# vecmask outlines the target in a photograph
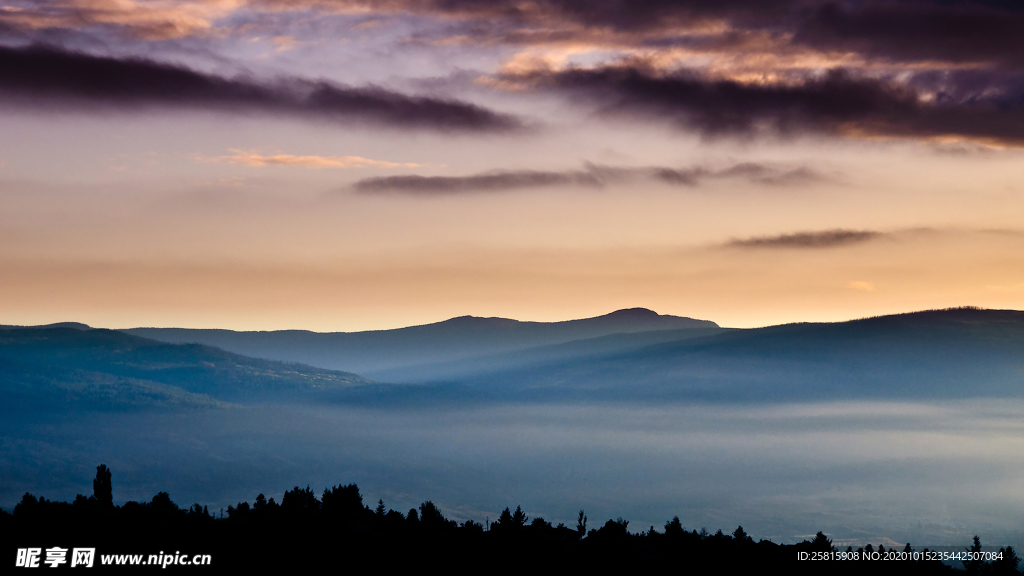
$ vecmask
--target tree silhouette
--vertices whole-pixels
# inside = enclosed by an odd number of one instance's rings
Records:
[[[517,505],[517,509],[512,515],[511,519],[514,526],[520,528],[524,526],[528,520],[528,516],[522,511],[520,506]]]
[[[352,483],[344,486],[338,485],[329,489],[325,489],[321,498],[321,506],[325,514],[339,520],[351,522],[356,521],[365,511],[357,484]]]
[[[167,517],[175,516],[180,513],[184,513],[170,498],[168,493],[161,491],[155,495],[147,506],[150,511],[160,516]]]
[[[1017,569],[1019,561],[1015,551],[1011,545],[1004,548],[1000,548],[1001,558],[994,560],[991,564],[991,575],[999,576],[1017,575],[1021,573]]]
[[[734,531],[733,536],[735,541],[741,542],[752,541],[752,538],[746,533],[741,525]]]
[[[819,531],[816,535],[814,540],[811,542],[812,550],[827,552],[833,550],[832,542],[823,532]]]
[[[977,575],[983,573],[987,563],[979,557],[976,559],[971,559],[963,561],[965,573],[969,575]],[[982,547],[979,536],[975,535],[973,538],[973,543],[971,547],[965,550],[976,555],[982,553]]]
[[[99,542],[172,542],[182,550],[203,547],[255,573],[255,568],[291,570],[297,561],[304,571],[323,571],[323,557],[288,554],[287,559],[266,553],[271,542],[282,550],[314,549],[365,552],[368,558],[409,550],[414,558],[449,555],[474,562],[513,557],[534,566],[571,566],[590,572],[628,565],[644,572],[683,555],[715,559],[711,562],[699,561],[691,567],[698,573],[718,573],[725,558],[734,573],[755,573],[769,565],[778,566],[780,573],[805,573],[793,568],[795,552],[836,550],[824,532],[798,544],[776,544],[765,539],[755,543],[740,525],[729,535],[719,530],[713,535],[704,529],[686,532],[677,516],[666,522],[664,535],[651,528],[631,535],[627,521],[619,517],[588,533],[586,512],[579,510],[576,530],[535,517],[531,523],[522,508],[505,508],[491,533],[484,533],[484,526],[469,519],[460,525],[444,517],[440,509],[429,500],[405,514],[385,508],[381,498],[375,512],[364,505],[355,483],[326,489],[321,502],[309,487],[287,490],[280,506],[260,493],[251,509],[246,501],[227,507],[227,517],[214,518],[200,503],[182,510],[162,491],[147,502],[127,502],[108,511],[100,509],[97,497],[76,496],[74,505],[25,494],[11,516],[0,510],[0,534],[29,534],[53,527],[93,529]],[[1000,549],[1003,558],[989,563],[974,559],[964,563],[968,573],[989,576],[1017,574],[1018,557],[1012,547]],[[871,563],[890,566],[921,576],[951,574],[950,567],[939,562]],[[93,490],[100,495],[109,484],[110,471],[102,466]],[[980,538],[975,537],[969,552],[981,552]],[[870,553],[876,549],[870,544],[860,551]],[[851,568],[836,573],[861,573]],[[338,520],[350,513],[353,520]],[[908,543],[904,551],[914,551]]]
[[[491,530],[506,530],[511,529],[513,525],[512,514],[508,506],[502,512],[497,520],[491,524]]]
[[[454,527],[455,522],[446,520],[438,508],[430,501],[424,501],[420,507],[420,518],[421,526],[429,530],[440,530],[447,527]]]
[[[110,470],[103,464],[97,467],[96,477],[93,482],[93,495],[100,507],[104,509],[108,509],[113,508],[111,474]]]
[[[627,530],[629,521],[620,517],[616,520],[609,519],[600,529],[590,531],[589,538],[594,538],[598,541],[603,542],[625,541],[630,535]]]
[[[286,491],[283,496],[281,504],[282,509],[291,514],[302,514],[307,515],[317,512],[320,508],[320,502],[316,499],[315,495],[308,485],[305,489],[300,489],[297,485],[290,491]]]

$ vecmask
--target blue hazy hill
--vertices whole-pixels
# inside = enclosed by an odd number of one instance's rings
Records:
[[[324,333],[295,330],[249,332],[172,328],[136,328],[123,331],[129,334],[172,343],[201,343],[248,356],[300,363],[329,369],[350,371],[378,379],[414,381],[446,376],[443,365],[487,356],[492,357],[538,347],[617,334],[686,329],[718,330],[714,322],[660,314],[642,307],[616,311],[599,317],[561,322],[526,322],[508,319],[463,316],[432,324],[388,330]]]
[[[351,374],[246,357],[203,345],[174,345],[146,339],[112,330],[90,329],[81,325],[65,326],[53,327],[11,328],[0,329],[0,389],[8,408],[59,408],[68,406],[106,408],[127,408],[148,406],[199,407],[220,405],[222,401],[244,401],[265,398],[285,398],[368,383],[364,378]]]
[[[1024,312],[970,309],[919,312],[834,323],[799,323],[752,329],[721,329],[713,324],[634,311],[571,323],[520,323],[499,319],[456,319],[438,324],[399,330],[351,334],[206,332],[231,338],[257,338],[265,347],[282,340],[287,348],[276,356],[294,354],[306,337],[329,344],[310,354],[322,354],[361,334],[369,339],[353,349],[375,351],[382,373],[392,375],[380,383],[349,373],[248,357],[203,344],[168,344],[117,331],[73,327],[0,329],[0,385],[8,398],[88,397],[97,402],[146,402],[198,405],[220,402],[285,401],[397,404],[443,402],[652,401],[780,401],[899,398],[929,400],[948,398],[1024,396]],[[629,327],[671,325],[684,320],[687,328],[623,332],[540,345],[536,342]],[[439,361],[429,362],[431,350],[439,350]],[[459,347],[475,338],[486,344]]]
[[[898,398],[1024,397],[1024,312],[970,309],[952,309],[887,316],[835,323],[798,323],[754,329],[735,330],[659,343],[628,351],[536,363],[475,374],[451,383],[489,396],[524,400],[559,399],[794,400]]]

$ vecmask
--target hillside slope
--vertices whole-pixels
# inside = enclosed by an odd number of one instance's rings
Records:
[[[203,345],[172,345],[109,330],[58,327],[54,328],[0,328],[0,391],[8,401],[4,405],[39,408],[68,406],[95,407],[118,407],[163,406],[206,407],[219,405],[224,401],[294,398],[370,383],[357,375],[246,357]]]
[[[659,314],[643,308],[633,308],[593,318],[560,322],[524,322],[501,318],[460,317],[432,324],[388,330],[342,333],[320,333],[296,330],[253,332],[167,328],[136,328],[123,330],[129,334],[172,343],[199,343],[254,357],[302,363],[323,368],[350,371],[376,378],[410,375],[409,369],[465,360],[476,357],[514,352],[530,348],[610,335],[677,329],[715,329],[718,325],[709,321]]]
[[[958,309],[922,312],[835,323],[801,323],[746,330],[733,330],[710,336],[662,343],[622,353],[565,361],[556,361],[520,369],[499,370],[461,380],[458,384],[499,396],[537,399],[544,398],[636,399],[640,398],[742,400],[759,400],[920,398],[925,399],[983,396],[1024,397],[1024,312],[988,310]]]

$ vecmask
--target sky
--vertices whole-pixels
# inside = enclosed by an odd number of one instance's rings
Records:
[[[420,324],[468,314],[548,321],[587,317],[636,306],[743,327],[798,321],[831,321],[944,306],[1024,309],[1024,35],[1024,9],[1010,1],[651,0],[492,0],[0,0],[0,325],[77,321],[103,327],[163,326],[354,331]]]

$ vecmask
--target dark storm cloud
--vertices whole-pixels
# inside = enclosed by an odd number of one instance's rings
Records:
[[[687,71],[663,75],[638,63],[633,65],[609,66],[601,68],[533,72],[509,78],[515,81],[565,92],[596,104],[606,113],[668,121],[709,136],[730,135],[822,133],[853,136],[952,137],[997,141],[1017,145],[1024,143],[1024,95],[1008,93],[991,95],[970,91],[957,98],[944,93],[926,93],[915,90],[913,84],[858,76],[843,70],[834,70],[790,84],[757,84],[707,78]]]
[[[661,0],[634,2],[627,0],[600,0],[593,2],[574,0],[541,0],[538,4],[550,18],[632,32],[655,32],[705,19],[725,21],[736,31],[757,30],[781,34],[794,33],[793,43],[821,49],[849,51],[896,60],[991,61],[1020,65],[1024,60],[1024,8],[1019,2],[997,1],[974,1],[964,2],[940,0],[861,2],[857,1],[809,0],[728,1],[712,2]],[[441,6],[479,5],[474,1],[437,2]],[[506,12],[518,2],[500,2]]]
[[[1024,13],[1021,3],[939,2],[874,2],[854,6],[829,1],[811,11],[795,30],[794,42],[828,50],[840,50],[858,52],[868,56],[900,60],[938,60],[952,62],[988,61],[1017,66],[1024,63]]]
[[[354,191],[366,193],[400,193],[416,195],[433,195],[476,192],[497,192],[521,189],[564,186],[599,188],[613,182],[648,180],[670,185],[691,187],[699,185],[704,180],[716,178],[741,178],[753,183],[771,185],[789,184],[795,185],[824,179],[819,173],[806,167],[785,169],[753,163],[744,163],[717,170],[699,166],[686,168],[648,167],[628,168],[587,164],[584,170],[558,171],[496,171],[466,176],[433,176],[409,175],[369,178],[358,181],[352,185]]]
[[[724,41],[748,33],[767,34],[780,43],[833,52],[851,52],[896,61],[988,62],[1019,66],[1024,60],[1024,13],[1020,2],[963,0],[733,0],[714,2],[699,0],[537,0],[526,2],[511,0],[250,0],[232,9],[206,11],[170,4],[157,10],[144,5],[42,0],[16,0],[14,10],[0,11],[0,23],[26,30],[94,28],[115,36],[126,30],[132,36],[157,40],[210,33],[211,28],[228,29],[247,18],[264,17],[286,20],[342,12],[373,15],[411,13],[465,24],[456,35],[479,42],[554,43],[582,39],[597,40],[602,33],[614,34],[617,41],[644,47],[660,43],[687,45],[687,39],[708,38],[711,23]]]
[[[514,0],[257,0],[252,5],[275,9],[317,6],[324,7],[358,7],[374,11],[399,11],[495,19],[540,25],[551,25],[559,23],[575,23],[626,30],[658,28],[703,18],[764,19],[780,16],[810,2],[789,0],[736,0],[720,2],[708,2],[701,0],[651,0],[640,2],[625,0],[538,0],[530,2]]]
[[[254,5],[275,8],[356,6],[378,12],[405,12],[452,16],[477,21],[465,27],[459,34],[481,40],[520,43],[560,42],[589,37],[604,31],[621,35],[634,35],[633,42],[638,45],[679,40],[704,23],[725,23],[730,33],[763,32],[796,45],[827,51],[857,52],[869,57],[903,61],[996,62],[1019,65],[1024,59],[1024,11],[1018,1],[986,1],[910,0],[864,2],[852,0],[739,0],[712,2],[697,0],[652,0],[641,2],[626,0],[537,0],[527,3],[516,0],[382,0],[329,2],[314,0],[260,0]],[[705,29],[697,36],[706,36]]]
[[[816,232],[804,232],[771,236],[765,236],[734,240],[728,243],[727,246],[746,248],[828,248],[853,244],[864,242],[879,237],[881,233],[873,231],[861,231],[836,229]]]
[[[58,108],[100,106],[115,109],[151,106],[295,115],[317,120],[365,122],[405,127],[463,131],[505,131],[518,128],[520,124],[515,118],[471,104],[454,100],[411,96],[376,87],[353,88],[327,82],[295,78],[281,78],[269,83],[248,78],[229,78],[198,72],[187,68],[141,59],[117,59],[70,52],[50,47],[33,46],[26,48],[0,48],[0,98],[21,105]]]
[[[724,21],[735,31],[763,31],[779,35],[794,34],[792,43],[824,50],[857,52],[867,56],[909,61],[936,60],[955,62],[990,61],[1020,65],[1024,60],[1024,12],[1020,3],[1008,2],[897,1],[865,2],[821,0],[732,1],[714,2],[659,0],[640,2],[625,0],[600,0],[592,3],[575,0],[540,0],[549,19],[562,19],[592,27],[606,27],[620,32],[653,33],[691,24],[702,19]],[[471,2],[437,2],[442,6],[479,5]]]

